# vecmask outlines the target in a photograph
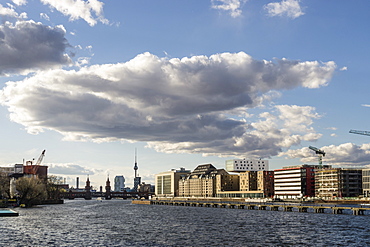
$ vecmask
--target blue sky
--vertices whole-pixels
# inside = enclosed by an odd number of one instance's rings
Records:
[[[184,167],[193,170],[198,164],[211,163],[223,169],[225,160],[235,158],[269,158],[271,169],[303,163],[317,164],[317,156],[307,147],[311,145],[327,151],[323,163],[340,166],[366,166],[370,164],[370,137],[347,133],[350,129],[369,130],[369,62],[368,1],[268,0],[141,1],[54,0],[0,0],[0,126],[0,164],[7,165],[38,157],[46,149],[44,164],[49,165],[49,172],[63,177],[73,186],[78,175],[83,182],[89,173],[93,186],[104,185],[107,176],[125,175],[128,186],[132,186],[135,147],[138,151],[139,174],[146,183],[153,183],[154,174],[174,168]]]

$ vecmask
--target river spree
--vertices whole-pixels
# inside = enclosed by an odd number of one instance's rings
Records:
[[[21,215],[17,217],[6,217],[0,218],[0,246],[370,246],[370,216],[339,215],[256,210],[173,206],[147,205],[134,205],[128,200],[92,201],[79,200],[66,200],[65,204],[40,206],[26,209],[20,208],[14,209]]]

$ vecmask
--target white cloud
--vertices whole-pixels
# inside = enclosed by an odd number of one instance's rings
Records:
[[[27,1],[25,0],[12,0],[13,3],[19,6],[27,4]]]
[[[269,100],[272,92],[299,87],[315,88],[326,85],[335,71],[335,63],[325,63],[290,61],[286,59],[272,61],[257,61],[244,52],[215,54],[211,56],[196,56],[188,58],[160,58],[149,53],[144,53],[125,63],[97,65],[82,68],[77,71],[55,70],[46,71],[17,82],[9,82],[0,92],[0,103],[8,107],[11,120],[26,126],[29,132],[36,133],[44,129],[54,130],[61,133],[69,140],[93,140],[98,142],[120,140],[148,142],[151,147],[166,152],[199,152],[207,154],[249,154],[261,157],[277,154],[283,148],[299,144],[302,140],[313,141],[320,137],[311,126],[314,119],[319,117],[314,108],[306,106],[276,106],[272,110],[255,117],[247,112],[249,108],[260,106],[262,100]]]
[[[327,153],[323,159],[323,164],[327,164],[332,165],[344,167],[353,166],[365,166],[370,165],[370,144],[366,144],[358,145],[351,143],[345,143],[337,146],[335,145],[321,147],[319,148]],[[286,152],[280,154],[279,156],[286,156],[290,158],[298,158],[304,163],[313,163],[317,162],[317,156],[314,151],[310,150],[308,147],[304,147],[304,148],[296,150],[289,150]]]
[[[349,69],[347,67],[343,67],[339,70],[342,71],[347,71]]]
[[[221,11],[226,11],[230,12],[230,15],[235,18],[241,16],[242,12],[241,8],[243,3],[244,3],[248,0],[211,0],[212,5],[210,6],[214,9],[223,10]]]
[[[58,163],[57,164],[53,163],[55,164],[44,164],[48,166],[48,171],[50,174],[59,175],[93,175],[97,173],[101,173],[102,171],[103,170],[98,170],[96,169],[71,163],[66,163],[62,164]]]
[[[362,104],[363,107],[370,107],[370,105],[368,104]]]
[[[81,0],[57,0],[59,1],[51,0],[41,0],[42,3],[56,9],[56,10],[60,12],[66,16],[69,16],[71,21],[77,20],[78,19],[82,19],[86,21],[90,26],[96,25],[98,21],[105,24],[107,24],[110,22],[104,18],[103,11],[103,7],[104,3],[97,0],[87,0],[89,1]]]
[[[17,18],[19,17],[18,13],[12,8],[8,8],[3,6],[3,5],[0,4],[0,16],[6,16],[10,17]]]
[[[300,16],[304,15],[304,14],[300,5],[299,0],[283,0],[280,2],[269,3],[263,7],[267,10],[269,16],[286,16],[293,19],[297,18]]]
[[[44,13],[40,13],[40,17],[43,19],[48,20],[46,21],[50,21],[50,19],[48,15]]]
[[[64,52],[69,45],[65,37],[65,30],[63,26],[50,27],[33,21],[18,21],[14,24],[6,22],[0,26],[0,74],[13,73],[23,73],[29,71],[29,70],[51,68],[71,63],[70,57]]]

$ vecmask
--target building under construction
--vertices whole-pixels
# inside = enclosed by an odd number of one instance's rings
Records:
[[[362,169],[344,168],[335,168],[331,169],[320,169],[315,172],[315,196],[323,198],[346,197],[357,197],[362,194]]]

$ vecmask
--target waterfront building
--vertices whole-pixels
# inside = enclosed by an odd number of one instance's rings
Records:
[[[268,160],[264,160],[258,159],[260,160],[244,159],[235,159],[231,160],[227,160],[225,163],[226,170],[229,172],[239,172],[252,171],[269,170],[269,162]]]
[[[257,171],[257,190],[263,192],[264,197],[273,197],[274,195],[274,171]]]
[[[114,183],[114,191],[117,192],[123,192],[125,189],[125,180],[124,176],[115,176]]]
[[[240,177],[239,175],[229,174],[225,174],[221,175],[219,174],[217,175],[216,176],[216,189],[218,194],[218,192],[227,191],[239,191],[240,189]]]
[[[155,175],[155,194],[158,196],[178,196],[179,194],[179,181],[183,176],[187,176],[191,171],[184,168],[181,168],[177,170],[176,169],[172,169],[169,171],[163,172]]]
[[[187,176],[182,178],[179,182],[179,196],[184,197],[214,197],[216,194],[216,175],[229,175],[227,171],[223,169],[219,169],[215,168],[212,164],[203,164],[205,165],[200,165],[192,172]]]
[[[292,166],[274,170],[274,194],[275,198],[290,199],[306,197],[313,197],[315,194],[315,188],[314,173],[317,166],[305,165],[301,165],[297,166]]]
[[[256,194],[258,190],[258,194],[262,193],[264,198],[265,197],[272,197],[274,194],[274,172],[272,171],[248,171],[240,173],[240,191],[254,191]]]
[[[363,196],[368,198],[369,196],[370,198],[370,169],[362,169],[362,182]]]
[[[335,168],[331,169],[322,169],[316,170],[315,177],[315,189],[316,197],[326,198],[345,197],[357,197],[362,194],[362,176],[363,172],[362,169],[340,168]]]
[[[257,171],[248,171],[240,173],[240,191],[256,191],[257,189]]]

